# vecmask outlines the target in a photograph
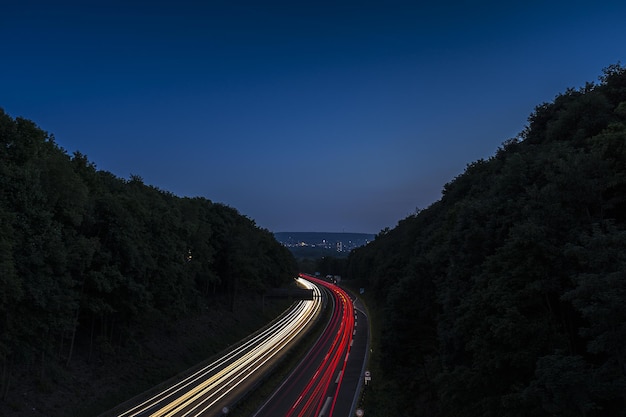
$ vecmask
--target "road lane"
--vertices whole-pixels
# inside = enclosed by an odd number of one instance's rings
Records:
[[[355,318],[359,316],[354,309],[353,299],[342,289],[335,285],[313,277],[300,274],[304,278],[323,287],[333,305],[333,313],[325,330],[297,368],[292,372],[270,399],[257,410],[253,417],[273,417],[277,416],[296,417],[321,416],[325,417],[336,416],[348,417],[351,413],[359,385],[360,376],[365,356],[367,333],[367,320],[362,320],[363,331],[357,334]],[[359,345],[356,356],[352,357],[353,337],[359,334]]]
[[[152,417],[205,416],[220,415],[223,407],[230,406],[249,389],[262,374],[270,369],[285,347],[295,342],[319,315],[322,308],[322,299],[320,289],[308,281],[298,278],[299,285],[314,290],[313,300],[300,300],[293,305],[289,312],[263,331],[232,351],[177,383],[143,401],[111,414],[120,417],[131,417],[148,416]]]

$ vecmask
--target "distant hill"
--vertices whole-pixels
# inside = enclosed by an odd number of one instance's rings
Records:
[[[285,246],[298,258],[319,258],[325,256],[331,256],[342,257],[346,256],[354,249],[365,245],[374,240],[375,234],[361,233],[318,232],[277,232],[273,234],[278,241]]]

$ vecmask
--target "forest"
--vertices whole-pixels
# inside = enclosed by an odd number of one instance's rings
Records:
[[[394,228],[381,231],[372,243],[352,251],[348,261],[348,275],[364,288],[374,311],[381,311],[379,345],[374,347],[373,360],[378,364],[367,397],[366,415],[492,417],[553,416],[626,416],[626,69],[617,63],[606,68],[597,82],[569,89],[534,109],[524,130],[515,138],[505,141],[492,157],[469,164],[465,171],[444,186],[440,200],[402,220]]]
[[[49,389],[52,371],[67,370],[71,379],[72,365],[78,356],[87,364],[99,364],[107,360],[119,361],[130,345],[137,358],[146,352],[140,345],[140,336],[155,328],[219,309],[236,313],[238,303],[249,304],[250,297],[259,297],[269,288],[282,286],[297,274],[296,261],[287,249],[278,243],[271,232],[256,226],[254,221],[238,213],[236,209],[202,198],[182,198],[145,184],[140,176],[133,175],[127,180],[98,169],[83,154],[76,152],[70,155],[55,142],[55,138],[27,119],[11,117],[0,109],[0,404],[19,404],[23,393],[14,393],[16,384],[32,379],[35,385]]]
[[[338,271],[364,291],[376,327],[372,354],[373,380],[365,395],[366,415],[519,417],[524,416],[626,416],[626,69],[618,64],[607,67],[597,82],[569,89],[535,108],[519,136],[505,141],[492,157],[469,164],[463,172],[443,187],[441,199],[379,233],[373,242],[352,251],[346,260],[329,260],[315,268]],[[145,184],[139,175],[124,179],[99,169],[78,151],[70,155],[55,142],[55,137],[25,118],[13,118],[0,109],[0,411],[29,412],[22,407],[26,393],[15,390],[31,380],[28,395],[37,396],[71,383],[79,365],[97,368],[146,357],[145,335],[166,325],[184,329],[185,320],[213,314],[213,322],[237,322],[238,308],[272,287],[285,285],[297,271],[296,259],[269,233],[231,207],[202,198],[179,197]]]

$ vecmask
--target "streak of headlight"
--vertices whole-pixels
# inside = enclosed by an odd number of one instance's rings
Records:
[[[132,417],[144,412],[159,403],[172,397],[191,385],[206,377],[207,379],[188,392],[171,401],[168,405],[155,412],[150,416],[169,416],[179,412],[212,390],[231,382],[236,377],[238,382],[204,408],[200,413],[208,409],[244,380],[237,377],[253,368],[249,375],[270,360],[281,348],[294,339],[310,320],[318,314],[321,309],[321,292],[317,286],[299,277],[298,283],[308,289],[313,290],[314,295],[313,300],[300,300],[291,311],[267,329],[227,354],[178,383],[129,410],[118,417]],[[215,393],[201,401],[193,408],[196,409],[201,405],[205,404],[217,394]],[[209,375],[224,365],[229,361],[235,361],[213,375]],[[242,356],[236,360],[237,355]]]

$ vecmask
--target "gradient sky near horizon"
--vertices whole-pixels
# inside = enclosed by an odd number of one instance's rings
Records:
[[[503,142],[521,132],[535,106],[550,100],[569,87],[577,88],[598,80],[603,68],[626,60],[626,1],[378,1],[56,1],[0,1],[0,108],[13,117],[25,117],[55,136],[56,142],[70,154],[78,150],[98,167],[125,179],[138,174],[146,183],[181,196],[200,196],[231,206],[271,231],[378,232],[439,199],[443,185],[462,173],[468,163],[492,156]]]

